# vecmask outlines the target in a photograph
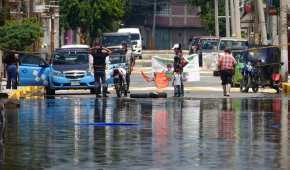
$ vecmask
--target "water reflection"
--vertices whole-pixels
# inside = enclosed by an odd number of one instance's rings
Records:
[[[103,169],[146,169],[150,168],[189,169],[272,169],[276,168],[289,169],[289,147],[288,99],[225,99],[215,100],[211,99],[193,100],[172,99],[168,100],[146,99],[138,100],[111,98],[103,99],[64,99],[42,100],[22,100],[20,110],[6,110],[6,116],[7,124],[5,132],[4,157],[4,169]],[[140,124],[137,128],[122,126],[118,127],[78,126],[83,122],[130,122]]]

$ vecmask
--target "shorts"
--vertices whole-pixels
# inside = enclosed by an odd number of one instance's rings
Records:
[[[220,73],[221,78],[222,82],[222,85],[231,84],[232,83],[233,71],[234,70],[221,70]]]

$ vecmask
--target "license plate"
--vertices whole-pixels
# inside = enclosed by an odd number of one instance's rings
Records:
[[[79,86],[80,84],[80,82],[78,81],[71,81],[71,85],[74,86]]]

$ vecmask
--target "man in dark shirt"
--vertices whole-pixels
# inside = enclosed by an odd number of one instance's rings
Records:
[[[12,52],[8,54],[5,59],[4,62],[6,64],[7,78],[7,82],[6,89],[11,89],[12,86],[12,89],[17,89],[17,81],[18,59],[18,54],[14,53],[13,54]]]
[[[106,67],[106,57],[107,57],[111,54],[111,50],[108,49],[101,46],[100,43],[96,43],[94,48],[91,49],[91,55],[93,56],[93,60],[94,74],[96,85],[96,96],[99,97],[100,97],[101,89],[102,86],[102,92],[104,97],[107,97],[106,93],[107,93],[106,75],[105,71]]]

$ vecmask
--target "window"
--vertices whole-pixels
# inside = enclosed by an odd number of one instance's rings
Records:
[[[131,40],[139,40],[140,38],[139,34],[131,34]]]
[[[112,55],[108,58],[110,59],[110,63],[112,64],[116,64],[125,63],[126,61],[126,56],[122,55]]]
[[[218,44],[218,40],[210,39],[205,39],[201,40],[201,43],[202,49],[207,50],[213,50],[217,48]]]
[[[89,57],[88,53],[57,53],[56,55],[55,53],[53,60],[53,64],[60,65],[73,65],[84,64],[88,64],[89,62]]]
[[[22,55],[21,57],[20,55],[20,64],[25,64],[40,65],[44,65],[45,63],[45,61],[39,57],[35,56],[26,55]]]
[[[170,2],[165,2],[161,4],[158,6],[158,8],[156,14],[159,15],[168,16],[171,12],[171,7],[169,3]]]
[[[114,36],[104,36],[102,41],[102,45],[107,46],[118,46],[123,44],[124,43],[131,45],[130,44],[130,37],[125,35],[118,35]]]

